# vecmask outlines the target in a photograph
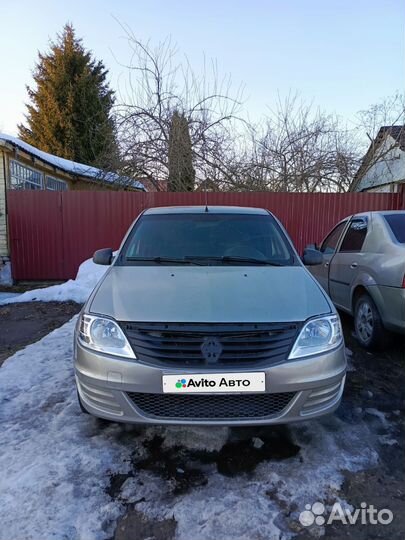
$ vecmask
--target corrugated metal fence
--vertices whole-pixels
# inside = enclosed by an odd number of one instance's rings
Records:
[[[205,205],[205,193],[170,193],[96,192],[8,191],[8,214],[10,246],[13,277],[17,280],[62,280],[75,277],[79,264],[91,256],[96,249],[107,247],[117,248],[128,227],[141,211],[148,207],[172,205]],[[398,209],[405,208],[403,194],[372,193],[320,194],[265,193],[208,193],[208,203],[212,205],[235,205],[267,208],[277,216],[287,229],[299,252],[309,243],[320,241],[336,222],[348,215],[362,211]]]

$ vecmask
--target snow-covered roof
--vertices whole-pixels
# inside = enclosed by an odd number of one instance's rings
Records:
[[[67,173],[77,176],[85,177],[93,180],[114,183],[120,183],[126,186],[130,186],[136,189],[147,191],[144,185],[139,181],[126,177],[124,177],[112,172],[108,172],[85,164],[79,163],[50,154],[40,150],[33,146],[13,136],[0,133],[0,146],[2,141],[11,145],[29,154],[42,161]]]
[[[379,130],[376,137],[371,143],[359,167],[349,188],[349,191],[358,191],[386,184],[403,180],[403,167],[404,162],[403,157],[398,164],[393,161],[392,151],[399,147],[400,152],[405,152],[405,125],[393,125],[391,126],[382,126]],[[378,154],[379,150],[383,144],[387,144],[382,159]],[[364,182],[365,178],[372,173],[373,178]],[[391,160],[393,162],[387,168],[387,162]],[[393,173],[395,168],[398,173],[397,176]],[[398,156],[395,152],[395,162]],[[362,188],[361,183],[365,183]],[[376,169],[375,171],[370,169]]]

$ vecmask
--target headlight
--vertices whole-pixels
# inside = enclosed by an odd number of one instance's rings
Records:
[[[78,333],[80,341],[87,347],[104,353],[119,356],[135,359],[136,357],[126,337],[117,323],[111,319],[98,316],[82,315],[80,322]]]
[[[311,320],[306,323],[302,329],[289,355],[289,359],[299,358],[328,351],[336,347],[342,343],[343,337],[339,316],[333,314],[333,316],[323,317]]]

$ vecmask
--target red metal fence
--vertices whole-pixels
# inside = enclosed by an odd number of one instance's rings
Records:
[[[17,280],[62,280],[75,277],[79,264],[97,249],[104,247],[118,247],[124,234],[131,223],[141,211],[148,207],[172,205],[205,205],[205,193],[154,193],[78,191],[66,192],[36,191],[8,191],[8,215],[10,246],[13,277]],[[264,193],[208,193],[208,203],[212,205],[231,205],[267,208],[277,216],[287,229],[299,252],[306,244],[321,240],[334,224],[345,216],[362,211],[398,209],[405,208],[404,194],[371,193],[322,194]]]

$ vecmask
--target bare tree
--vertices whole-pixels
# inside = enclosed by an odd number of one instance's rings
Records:
[[[397,152],[398,142],[402,147],[405,143],[405,94],[397,92],[393,95],[383,99],[378,103],[358,113],[357,122],[357,127],[359,139],[359,145],[363,150],[363,158],[359,169],[354,180],[354,186],[363,177],[378,163],[384,163],[386,174],[394,176],[391,170],[393,162],[397,157]]]
[[[381,101],[358,113],[356,121],[356,125],[362,135],[367,137],[363,141],[366,146],[374,141],[381,127],[386,126],[403,125],[405,122],[405,94],[397,91],[396,93],[381,100]]]
[[[177,49],[168,39],[156,46],[141,42],[128,28],[124,28],[131,51],[131,60],[128,64],[128,78],[126,86],[119,93],[116,116],[121,159],[120,173],[124,176],[148,178],[158,191],[169,178],[169,139],[173,114],[177,111],[187,124],[190,136],[192,155],[192,167],[195,171],[194,189],[233,191],[341,192],[348,190],[361,163],[363,155],[361,133],[368,133],[369,139],[374,141],[379,127],[385,123],[382,119],[396,109],[403,125],[403,102],[399,96],[360,114],[358,124],[349,128],[338,116],[328,114],[301,100],[298,95],[290,95],[284,100],[279,99],[276,107],[259,124],[254,125],[242,118],[242,88],[234,91],[229,77],[219,78],[216,63],[204,64],[201,74],[196,74],[186,59],[180,58]],[[186,181],[184,186],[178,185],[175,189],[190,190],[190,184]]]
[[[276,109],[270,113],[261,125],[248,127],[248,133],[250,142],[234,162],[237,166],[232,179],[233,189],[255,191],[315,192],[320,191],[346,191],[358,164],[358,155],[352,132],[344,126],[338,118],[324,113],[303,102],[296,96],[290,96],[284,101],[279,100]]]
[[[194,169],[196,173],[196,184],[206,183],[208,177],[215,177],[224,151],[218,149],[224,145],[228,144],[236,125],[242,122],[238,115],[241,109],[242,89],[237,90],[232,96],[232,85],[229,77],[219,78],[216,65],[212,63],[208,72],[206,64],[201,75],[197,75],[192,69],[187,59],[182,62],[178,61],[178,52],[169,39],[154,48],[150,43],[143,43],[135,37],[129,29],[125,28],[132,54],[128,69],[129,76],[126,88],[121,90],[121,105],[117,107],[117,122],[122,155],[126,171],[132,175],[146,177],[160,190],[161,182],[167,180],[169,173],[169,134],[173,114],[176,110],[187,122],[190,134]]]

